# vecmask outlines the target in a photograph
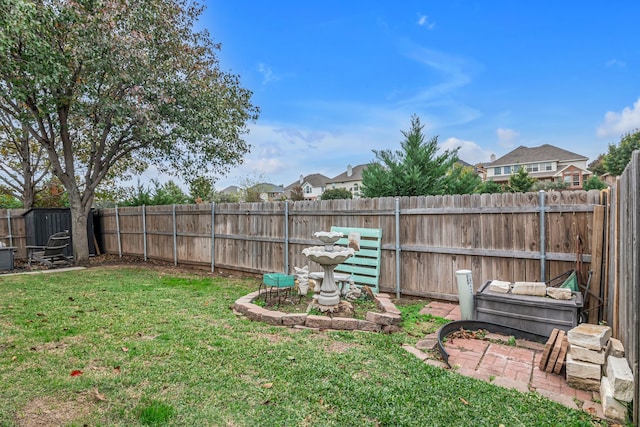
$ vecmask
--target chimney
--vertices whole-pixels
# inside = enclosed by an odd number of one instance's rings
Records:
[[[302,185],[304,181],[304,179],[303,175],[300,175],[299,182],[300,185]]]
[[[347,177],[351,177],[353,174],[352,166],[350,165],[348,165],[347,168]]]
[[[490,157],[490,161],[493,162],[496,160],[496,156],[495,154],[491,154]]]

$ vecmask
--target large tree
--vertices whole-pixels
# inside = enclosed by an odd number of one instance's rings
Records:
[[[220,46],[213,43],[207,33],[193,31],[194,24],[203,9],[187,0],[139,0],[135,2],[100,0],[53,0],[45,2],[30,0],[0,0],[0,109],[7,115],[28,126],[28,132],[46,151],[52,171],[67,191],[71,208],[75,261],[83,264],[88,258],[86,224],[96,189],[101,182],[150,163],[188,179],[205,171],[224,172],[231,165],[239,163],[249,148],[243,138],[247,121],[257,119],[258,109],[250,103],[251,92],[241,87],[237,76],[221,70],[216,54]]]
[[[437,137],[432,138],[426,142],[422,131],[424,126],[420,122],[419,116],[413,115],[411,121],[411,129],[407,132],[402,132],[405,138],[401,145],[402,150],[394,151],[388,150],[374,151],[377,161],[366,168],[362,173],[363,195],[367,197],[410,196],[446,194],[449,186],[448,180],[452,178],[451,169],[458,159],[457,150],[439,152]]]
[[[0,181],[12,197],[19,199],[22,203],[23,208],[28,209],[35,205],[37,191],[41,190],[41,184],[49,175],[49,167],[44,148],[31,137],[28,125],[19,123],[14,117],[0,110]]]

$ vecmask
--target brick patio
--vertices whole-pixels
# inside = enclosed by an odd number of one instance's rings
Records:
[[[509,337],[490,333],[485,339],[461,338],[449,338],[444,345],[449,355],[449,362],[455,371],[463,375],[490,382],[499,386],[515,389],[522,392],[535,391],[548,398],[574,409],[582,409],[594,416],[605,418],[602,409],[597,392],[579,390],[569,386],[565,378],[564,367],[560,375],[541,371],[538,367],[544,346],[543,344],[517,340],[515,345],[508,345]],[[460,310],[457,304],[433,301],[423,308],[420,313],[441,317],[451,320],[461,320]],[[446,364],[432,355],[406,345],[407,350],[429,364],[445,368]]]

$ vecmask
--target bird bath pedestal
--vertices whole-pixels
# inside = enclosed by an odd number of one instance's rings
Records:
[[[324,273],[320,291],[316,299],[318,306],[327,308],[340,304],[340,296],[339,289],[335,281],[334,270],[336,266],[355,254],[355,249],[332,245],[336,242],[344,235],[340,232],[317,232],[313,235],[323,242],[325,246],[315,246],[306,248],[302,251],[303,255],[310,260],[320,264]]]

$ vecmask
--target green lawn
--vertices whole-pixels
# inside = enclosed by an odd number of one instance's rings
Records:
[[[88,270],[44,275],[0,276],[0,425],[136,426],[143,425],[210,426],[494,426],[593,425],[587,414],[569,409],[533,393],[522,394],[426,365],[399,347],[413,337],[403,334],[388,335],[357,332],[325,332],[274,327],[236,316],[231,308],[235,299],[257,288],[257,281],[167,274],[144,269],[96,267]]]

